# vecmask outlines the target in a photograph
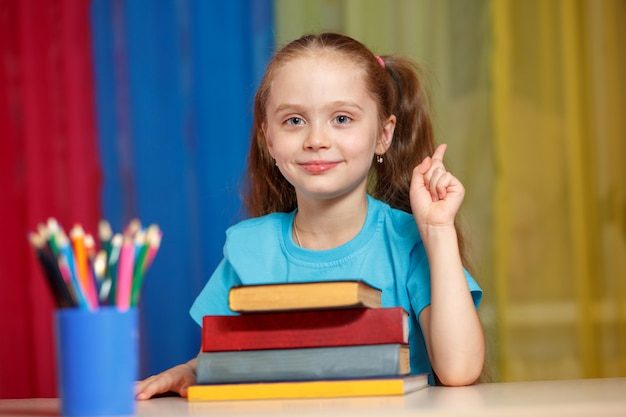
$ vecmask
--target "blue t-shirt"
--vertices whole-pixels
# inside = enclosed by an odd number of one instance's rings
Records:
[[[204,315],[222,315],[235,314],[228,308],[228,291],[234,285],[329,280],[360,279],[382,290],[382,307],[402,306],[409,314],[409,338],[412,373],[430,373],[431,369],[423,335],[418,320],[419,313],[431,303],[430,288],[430,271],[426,253],[413,216],[368,196],[368,212],[362,229],[352,240],[336,248],[325,250],[310,250],[297,246],[292,238],[292,229],[295,213],[276,213],[243,221],[227,230],[223,259],[191,307],[190,314],[199,325]],[[482,291],[473,278],[466,272],[467,283],[476,307],[482,298]]]

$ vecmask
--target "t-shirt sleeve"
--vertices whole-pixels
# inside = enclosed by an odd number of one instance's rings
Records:
[[[191,317],[201,326],[203,316],[208,315],[234,315],[235,313],[231,311],[228,305],[228,296],[230,288],[241,283],[239,279],[229,262],[224,258],[217,267],[200,293],[195,300],[190,310]]]

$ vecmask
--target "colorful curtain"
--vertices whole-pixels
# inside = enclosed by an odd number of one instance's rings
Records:
[[[467,186],[467,197],[461,214],[473,251],[473,267],[487,294],[480,310],[489,342],[489,365],[497,381],[626,375],[626,172],[624,168],[626,89],[622,74],[626,73],[626,7],[621,0],[384,0],[280,0],[212,2],[193,0],[140,3],[118,0],[70,1],[0,0],[0,184],[1,188],[0,293],[0,398],[56,396],[51,298],[25,234],[52,215],[66,226],[78,221],[91,231],[103,216],[118,230],[132,217],[159,223],[164,232],[163,246],[147,276],[141,301],[141,376],[156,373],[197,353],[200,332],[186,311],[221,256],[225,228],[240,218],[239,179],[245,162],[252,94],[274,45],[273,34],[279,45],[308,31],[337,30],[357,37],[379,54],[396,53],[411,56],[430,73],[437,138],[450,144],[447,163]]]
[[[52,312],[53,302],[44,277],[27,239],[27,233],[52,216],[68,226],[77,221],[94,231],[100,216],[100,191],[102,180],[95,125],[93,75],[89,25],[89,3],[66,1],[40,2],[36,0],[0,0],[0,181],[0,218],[2,234],[0,241],[0,316],[0,398],[12,398],[56,395]]]
[[[221,258],[226,228],[241,219],[240,182],[247,155],[252,97],[273,46],[271,2],[244,0],[222,2],[190,1],[137,2],[93,0],[92,19],[100,146],[104,169],[103,200],[104,215],[118,230],[132,218],[137,216],[144,224],[158,223],[163,231],[162,246],[146,277],[139,306],[141,319],[141,377],[150,375],[191,359],[199,350],[200,327],[188,316],[189,308]]]
[[[488,364],[494,379],[502,381],[626,375],[626,169],[623,162],[625,153],[626,69],[626,3],[618,0],[462,0],[332,1],[328,2],[277,0],[277,40],[281,44],[308,31],[339,30],[360,39],[379,54],[394,53],[408,55],[428,70],[432,87],[438,141],[449,143],[448,164],[466,185],[467,195],[461,215],[473,250],[473,267],[487,295],[480,310],[489,343]]]
[[[499,370],[504,379],[521,379],[626,376],[626,169],[623,162],[626,154],[626,124],[623,117],[626,106],[626,51],[623,46],[626,39],[626,4],[622,1],[570,1],[546,2],[494,1],[492,10],[494,46],[492,63],[493,91],[494,144],[497,179],[495,190],[494,269],[498,317]]]
[[[252,97],[273,47],[271,0],[247,0],[217,2],[200,0],[137,2],[114,0],[72,1],[0,0],[0,125],[2,149],[0,156],[0,185],[3,191],[0,210],[4,239],[0,239],[0,333],[0,398],[56,397],[52,316],[53,304],[43,276],[26,238],[27,232],[54,215],[67,229],[76,221],[95,234],[99,218],[107,218],[117,232],[135,216],[145,224],[158,223],[164,234],[161,248],[145,278],[140,305],[140,377],[151,375],[198,354],[200,330],[187,313],[191,304],[221,257],[225,228],[241,218],[239,183],[247,154]]]

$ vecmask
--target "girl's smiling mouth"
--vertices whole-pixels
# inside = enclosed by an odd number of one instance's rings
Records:
[[[314,174],[321,174],[337,166],[340,162],[319,160],[317,161],[311,161],[299,163],[302,168],[309,173]]]

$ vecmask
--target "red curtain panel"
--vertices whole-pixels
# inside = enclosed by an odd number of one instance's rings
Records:
[[[90,38],[89,2],[72,0],[52,1],[24,0],[0,0],[0,323],[0,398],[52,397],[57,395],[53,319],[54,305],[41,270],[27,240],[27,233],[49,217],[55,217],[67,230],[74,222],[80,222],[84,228],[95,233],[100,215],[100,197],[101,173],[96,135],[93,77]]]

